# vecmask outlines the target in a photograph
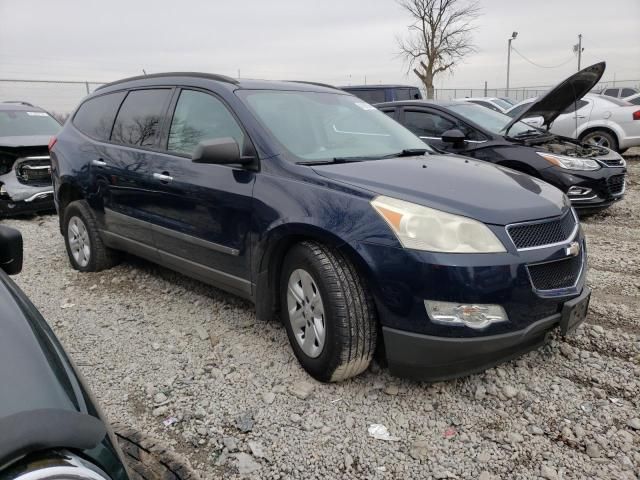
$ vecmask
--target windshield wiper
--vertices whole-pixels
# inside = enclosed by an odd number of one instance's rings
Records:
[[[429,151],[428,149],[417,148],[413,149],[405,149],[400,152],[393,153],[379,158],[394,158],[403,157],[418,156],[423,155]]]
[[[311,165],[334,164],[349,163],[356,162],[369,161],[392,158],[400,157],[417,156],[422,155],[429,151],[428,149],[423,149],[420,148],[416,149],[405,149],[400,152],[390,154],[381,156],[361,156],[339,157],[335,157],[332,159],[313,161],[295,162],[300,165]]]

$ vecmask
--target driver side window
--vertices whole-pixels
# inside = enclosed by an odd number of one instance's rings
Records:
[[[457,129],[464,133],[467,140],[481,141],[485,139],[483,135],[463,122],[456,119],[451,119],[433,112],[419,111],[405,111],[405,127],[420,137],[440,138],[444,132],[453,129]]]

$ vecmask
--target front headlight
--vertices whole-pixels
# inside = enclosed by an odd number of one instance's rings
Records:
[[[372,206],[385,220],[394,232],[401,244],[406,248],[426,251],[456,253],[491,253],[506,252],[505,247],[495,235],[485,224],[469,218],[451,214],[434,209],[389,197],[379,196],[371,201]]]
[[[540,156],[552,164],[565,169],[589,171],[601,168],[597,161],[590,159],[584,159],[561,155],[552,154],[545,152],[535,152]]]

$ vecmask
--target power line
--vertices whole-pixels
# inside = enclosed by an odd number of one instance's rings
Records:
[[[546,66],[538,64],[534,62],[526,57],[514,47],[512,46],[512,50],[516,52],[519,56],[529,63],[537,67],[549,69],[558,68],[567,64],[573,61],[574,61],[574,57],[572,57],[560,64],[552,66]]]

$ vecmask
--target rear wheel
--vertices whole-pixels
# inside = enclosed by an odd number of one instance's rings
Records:
[[[323,245],[313,242],[303,242],[294,246],[286,256],[283,267],[280,288],[282,316],[294,353],[305,370],[318,381],[329,382],[340,381],[357,375],[368,367],[374,355],[377,336],[375,308],[363,281],[351,263],[340,253]]]
[[[604,147],[616,151],[618,150],[618,144],[617,140],[614,135],[606,131],[600,130],[594,130],[582,136],[581,140],[585,143],[598,146]]]
[[[99,235],[97,224],[88,204],[83,199],[70,203],[64,210],[63,232],[67,251],[71,265],[74,269],[84,272],[95,272],[110,268],[116,264],[118,259],[117,252],[105,246]]]

